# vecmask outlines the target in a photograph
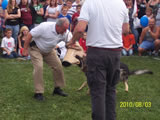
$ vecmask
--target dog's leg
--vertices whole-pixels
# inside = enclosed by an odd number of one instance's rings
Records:
[[[124,81],[125,89],[126,92],[128,92],[128,82],[126,81]]]
[[[83,83],[80,87],[79,89],[78,87],[78,91],[79,91],[84,88],[87,84],[87,81],[83,82]]]

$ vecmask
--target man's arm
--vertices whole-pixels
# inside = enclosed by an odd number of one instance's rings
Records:
[[[8,55],[12,54],[11,53],[7,48],[3,47],[2,46],[2,50],[8,53],[6,54]]]
[[[156,27],[156,32],[153,31],[153,33],[149,27],[148,31],[153,38],[156,39],[158,38],[159,34],[159,27]]]
[[[32,35],[29,33],[28,32],[27,39],[25,41],[24,45],[24,49],[22,55],[24,56],[28,56],[28,48],[32,38]]]
[[[129,23],[123,23],[122,30],[123,35],[124,34],[128,34],[129,32]]]
[[[83,33],[85,30],[87,26],[88,22],[86,21],[80,20],[76,26],[74,30],[72,39],[71,39],[67,45],[67,46],[72,45],[82,37],[83,37]]]
[[[148,27],[147,27],[143,29],[141,35],[139,39],[139,44],[141,44],[144,39],[146,32],[148,29]]]

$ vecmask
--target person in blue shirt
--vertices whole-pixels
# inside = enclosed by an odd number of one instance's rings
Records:
[[[68,9],[68,7],[67,6],[63,6],[62,9],[61,13],[59,14],[58,18],[61,18],[66,17],[69,21],[70,24],[68,29],[70,30],[71,26],[71,22],[72,20],[71,16],[67,13]]]

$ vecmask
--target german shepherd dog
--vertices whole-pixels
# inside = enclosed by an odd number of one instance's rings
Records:
[[[120,63],[120,81],[122,81],[124,83],[125,87],[125,91],[128,92],[128,78],[130,75],[134,75],[149,74],[153,74],[153,72],[149,70],[145,69],[141,70],[136,70],[130,71],[127,65],[121,62]],[[85,76],[87,72],[86,57],[84,57],[82,58],[77,55],[75,56],[80,62],[80,64],[78,65],[85,74]],[[82,89],[86,86],[87,86],[87,81],[86,81],[84,82],[83,82],[81,86],[80,87],[79,89],[78,87],[78,91]],[[87,94],[89,94],[89,90],[88,89]]]

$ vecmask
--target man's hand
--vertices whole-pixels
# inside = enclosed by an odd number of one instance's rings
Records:
[[[72,39],[68,42],[66,46],[68,47],[73,45],[73,43],[74,45],[77,40],[78,42],[80,38],[83,37],[83,32],[76,32],[75,34],[74,32]]]
[[[75,44],[75,43],[76,42],[71,39],[68,43],[67,41],[66,47],[69,48]]]

